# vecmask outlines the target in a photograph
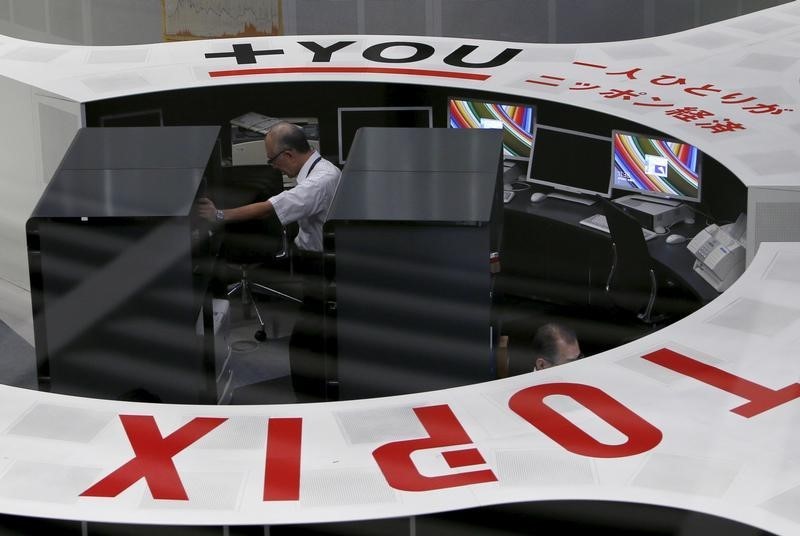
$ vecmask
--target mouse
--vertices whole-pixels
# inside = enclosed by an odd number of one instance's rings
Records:
[[[543,201],[547,196],[545,193],[537,192],[536,192],[531,195],[530,202],[535,203]]]
[[[688,240],[685,236],[677,234],[670,234],[666,239],[666,243],[669,244],[680,244],[687,241]]]

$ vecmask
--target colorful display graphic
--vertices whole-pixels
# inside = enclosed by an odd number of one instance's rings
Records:
[[[619,189],[630,190],[652,195],[689,200],[700,200],[700,187],[699,152],[697,148],[686,143],[649,136],[620,132],[613,132],[613,157],[612,186]]]
[[[503,146],[505,158],[512,159],[525,160],[529,158],[533,143],[533,137],[535,110],[534,106],[496,103],[462,99],[450,99],[448,103],[448,125],[452,128],[503,128]]]

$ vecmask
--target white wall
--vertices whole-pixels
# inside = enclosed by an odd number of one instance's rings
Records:
[[[789,0],[374,0],[283,0],[284,30],[287,35],[310,34],[388,34],[445,36],[528,42],[586,42],[623,40],[671,33],[781,4]],[[67,44],[118,45],[159,42],[162,38],[161,0],[0,0],[0,34],[27,39]],[[218,0],[217,4],[224,5],[226,0]]]
[[[747,222],[748,235],[747,240],[747,265],[751,262],[758,250],[758,246],[763,242],[800,242],[800,189],[788,187],[752,187],[748,189]]]
[[[64,44],[119,45],[160,42],[162,37],[161,0],[0,0],[0,34],[24,39]]]
[[[81,124],[81,109],[79,104],[44,94],[27,85],[0,76],[0,117],[4,118],[0,125],[0,162],[4,163],[0,171],[0,252],[0,279],[26,290],[30,290],[27,262],[27,251],[25,224],[41,194]]]
[[[40,91],[25,84],[0,76],[0,115],[3,119],[0,123],[0,173],[0,270],[0,319],[29,342],[33,344],[33,332],[25,225],[47,183],[63,157],[76,132],[83,122],[80,105]]]
[[[0,240],[0,278],[19,286],[29,289],[26,259],[26,248],[24,224],[43,189],[43,183],[36,171],[40,165],[37,161],[33,143],[34,135],[33,91],[31,87],[0,76],[0,93],[3,97],[0,101],[0,114],[4,119],[0,126],[0,161],[3,165],[0,169]]]

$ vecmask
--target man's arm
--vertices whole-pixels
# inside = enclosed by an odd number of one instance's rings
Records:
[[[258,202],[234,208],[225,209],[221,211],[223,216],[222,221],[229,222],[266,218],[275,210],[269,200],[262,202]],[[198,199],[197,206],[198,214],[203,218],[209,221],[220,221],[217,215],[217,208],[211,200],[206,198]]]

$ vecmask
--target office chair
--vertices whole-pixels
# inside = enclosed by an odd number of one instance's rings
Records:
[[[244,317],[249,318],[252,309],[255,313],[259,323],[259,328],[254,334],[255,339],[263,343],[267,338],[265,323],[254,294],[263,294],[300,304],[302,300],[274,287],[255,281],[252,275],[257,272],[270,274],[265,278],[276,284],[279,279],[293,279],[293,263],[290,244],[290,230],[280,225],[275,216],[274,221],[252,227],[248,233],[226,233],[226,247],[223,254],[229,266],[238,271],[240,279],[227,287],[226,294],[228,298],[240,294]],[[275,228],[279,228],[276,248]],[[262,232],[253,232],[252,228],[261,228]]]
[[[654,315],[653,310],[658,292],[658,287],[653,261],[650,255],[639,222],[608,200],[600,200],[609,229],[612,241],[612,263],[605,287],[605,293],[617,309],[635,314],[638,319],[651,326],[663,320],[663,315]]]
[[[260,293],[299,303],[300,299],[253,279],[253,273],[260,271],[268,273],[271,281],[287,277],[291,279],[293,271],[290,242],[293,229],[282,225],[274,213],[270,218],[254,221],[227,223],[220,255],[238,275],[238,281],[226,287],[225,293],[229,298],[239,293],[245,318],[250,318],[251,308],[255,311],[260,327],[254,334],[255,340],[264,341],[267,337],[263,316],[252,295]],[[283,190],[282,174],[270,166],[238,166],[231,169],[225,185],[223,206],[232,207],[265,200]]]

